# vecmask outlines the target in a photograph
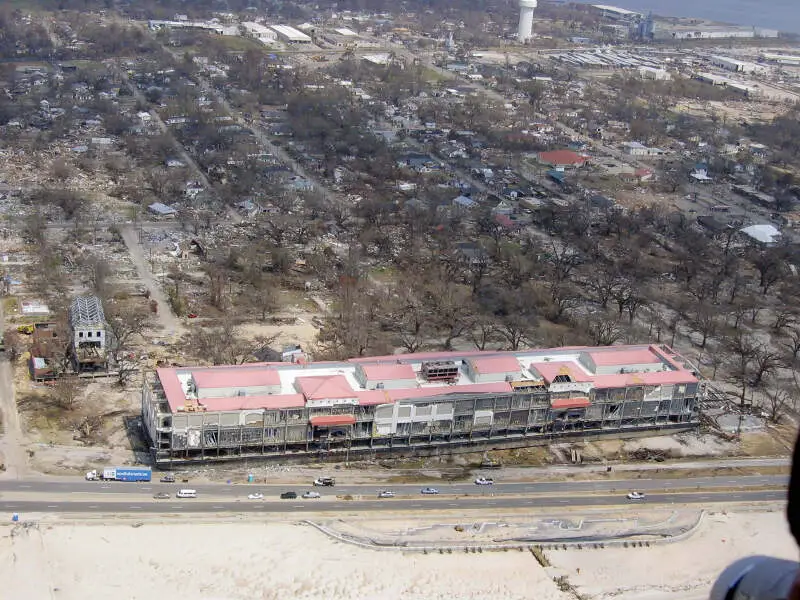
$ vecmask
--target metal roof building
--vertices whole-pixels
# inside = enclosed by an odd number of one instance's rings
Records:
[[[105,327],[106,322],[101,301],[97,296],[78,296],[72,301],[69,312],[69,318],[70,326],[74,329],[81,327],[87,328],[92,328]]]
[[[272,25],[271,28],[285,41],[289,43],[311,43],[312,41],[311,37],[290,26],[284,25]]]

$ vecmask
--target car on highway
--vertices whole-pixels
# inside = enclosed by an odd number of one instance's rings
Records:
[[[630,500],[640,500],[645,499],[645,494],[637,491],[632,491],[628,493],[626,497]]]
[[[192,489],[182,489],[177,492],[176,497],[181,498],[197,498],[197,492]]]
[[[335,479],[330,477],[322,477],[316,478],[313,482],[313,486],[322,486],[331,487],[335,486]]]
[[[321,494],[317,492],[313,491],[308,491],[302,494],[302,498],[307,499],[314,499],[321,498]]]
[[[477,477],[474,482],[477,485],[493,485],[494,483],[493,479],[484,477],[480,476],[482,477]]]
[[[394,498],[395,496],[394,492],[392,491],[387,490],[383,490],[378,493],[378,498]]]
[[[175,482],[175,478],[174,474],[166,474],[160,478],[160,482],[163,483],[173,483]]]
[[[250,493],[247,498],[251,500],[263,500],[264,497],[262,493]]]
[[[287,491],[289,492],[284,492],[280,494],[280,498],[283,499],[296,499],[297,497],[297,493],[293,491]]]
[[[424,495],[434,495],[439,494],[439,490],[435,488],[430,487],[426,487],[422,489],[420,493]]]
[[[153,495],[153,498],[159,500],[167,499],[171,498],[170,494],[162,492]]]

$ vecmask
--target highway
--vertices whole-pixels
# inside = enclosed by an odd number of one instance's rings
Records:
[[[89,513],[214,513],[234,512],[238,513],[351,512],[356,513],[380,511],[418,512],[425,511],[470,510],[495,511],[505,509],[534,508],[599,507],[626,504],[632,507],[638,507],[654,504],[700,504],[742,502],[780,502],[785,500],[785,491],[741,491],[737,492],[664,493],[648,494],[645,500],[630,501],[619,494],[586,496],[506,497],[491,496],[482,498],[476,497],[470,499],[441,497],[352,501],[289,500],[277,501],[222,500],[212,501],[170,499],[158,501],[150,498],[142,500],[122,502],[88,501],[73,502],[55,498],[41,501],[17,500],[0,500],[0,512]]]
[[[420,490],[425,487],[435,487],[442,496],[484,496],[492,494],[496,497],[506,495],[563,494],[612,492],[620,493],[632,490],[646,491],[686,490],[741,489],[751,487],[785,489],[788,485],[788,475],[765,475],[743,476],[727,476],[711,477],[548,482],[498,482],[491,486],[478,486],[471,482],[457,483],[443,483],[343,485],[315,488],[324,496],[342,495],[363,496],[372,496],[382,489],[389,489],[399,496],[420,496]],[[101,495],[126,495],[137,494],[151,496],[155,493],[166,492],[173,494],[183,487],[195,489],[200,496],[207,495],[225,499],[238,496],[245,497],[252,492],[260,492],[267,496],[276,496],[285,491],[301,492],[313,488],[310,481],[306,485],[290,484],[240,484],[160,483],[156,480],[147,483],[105,482],[88,482],[81,480],[43,481],[31,480],[0,480],[0,497],[6,493],[43,494],[53,497],[84,494]]]

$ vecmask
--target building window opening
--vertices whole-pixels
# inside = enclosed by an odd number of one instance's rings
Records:
[[[572,381],[569,375],[565,375],[561,374],[556,376],[554,379],[554,383],[568,383],[572,382]]]

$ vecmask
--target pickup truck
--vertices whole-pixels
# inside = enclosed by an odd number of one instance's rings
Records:
[[[322,477],[316,478],[313,482],[313,486],[324,486],[331,487],[335,486],[335,479],[330,477]]]
[[[491,478],[479,477],[475,479],[474,483],[477,485],[493,485],[494,483],[493,479]]]

